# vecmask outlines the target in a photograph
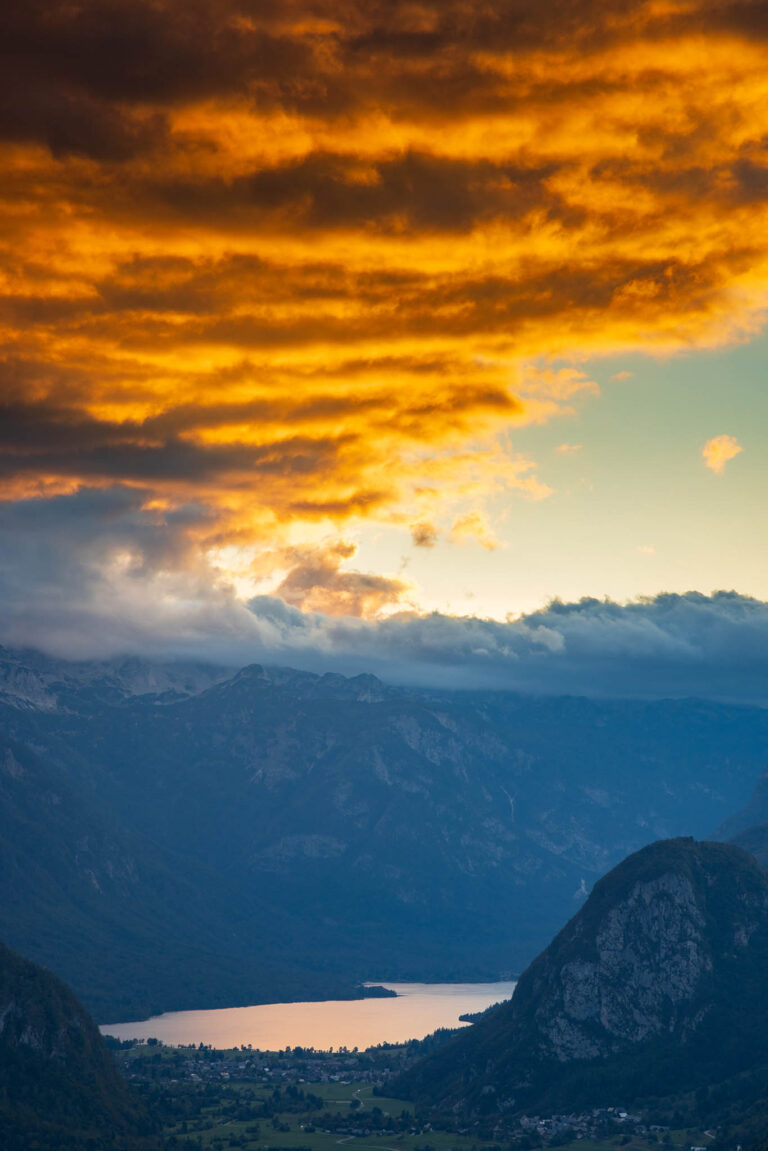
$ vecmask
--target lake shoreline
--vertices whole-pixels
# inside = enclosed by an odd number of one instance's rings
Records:
[[[122,1026],[132,1023],[144,1023],[163,1016],[191,1011],[208,1011],[244,1009],[248,1007],[298,1003],[303,1002],[328,1002],[333,1001],[342,1003],[381,998],[393,998],[397,994],[387,991],[380,981],[354,984],[347,995],[339,992],[338,988],[334,988],[332,1000],[327,995],[308,998],[306,994],[302,997],[278,999],[269,999],[251,998],[247,1001],[230,1003],[216,1006],[190,1006],[167,1011],[152,1011],[126,1015],[119,1020],[107,1020],[97,1023],[100,1029],[112,1026]]]
[[[328,1051],[342,1047],[364,1049],[384,1043],[395,1045],[421,1039],[439,1029],[452,1029],[470,1025],[460,1016],[480,1013],[495,1003],[510,997],[516,985],[513,980],[482,983],[445,983],[441,984],[372,982],[360,985],[362,990],[381,989],[379,993],[356,998],[259,1004],[207,1010],[163,1013],[145,1020],[100,1024],[100,1031],[120,1040],[155,1038],[169,1046],[207,1045],[219,1049],[230,1049],[250,1044],[261,1051],[305,1047]]]

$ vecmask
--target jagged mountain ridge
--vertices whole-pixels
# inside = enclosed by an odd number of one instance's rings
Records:
[[[768,1009],[763,992],[768,949],[768,872],[743,850],[731,845],[679,839],[652,844],[621,863],[597,884],[585,905],[523,974],[512,999],[487,1013],[479,1022],[425,1059],[391,1089],[416,1099],[422,1107],[494,1112],[563,1110],[625,1104],[714,1084],[768,1060]]]
[[[190,905],[198,936],[224,938],[235,966],[245,954],[273,955],[278,937],[297,966],[330,981],[363,979],[492,977],[519,970],[572,913],[598,875],[644,842],[683,831],[704,834],[749,795],[768,743],[768,712],[692,701],[645,703],[532,698],[504,693],[417,692],[390,687],[368,675],[350,678],[252,666],[206,686],[190,695],[189,676],[178,692],[165,689],[177,673],[163,671],[161,692],[135,694],[136,676],[100,681],[98,669],[77,665],[74,671],[15,654],[0,709],[0,723],[9,740],[47,764],[80,797],[84,824],[95,817],[109,825],[114,841],[147,844],[146,860],[179,890],[165,970],[146,976],[153,984],[122,1003],[124,1017],[165,1003],[177,923],[179,948],[186,944],[181,923],[190,885],[200,897]],[[54,962],[59,952],[29,914],[10,940],[42,961]],[[40,800],[35,808],[50,838],[62,837],[51,810]],[[285,987],[266,971],[262,998],[285,995]],[[237,979],[219,956],[218,987],[234,989]],[[213,1005],[199,986],[177,1007]],[[33,703],[35,677],[45,679],[44,704]],[[92,998],[96,990],[83,978],[77,991]],[[15,700],[8,684],[15,679],[25,690]],[[110,998],[104,986],[97,989],[102,1005]],[[35,809],[34,781],[26,801]],[[71,979],[79,979],[73,950]]]
[[[0,645],[0,701],[15,707],[44,711],[60,712],[88,707],[89,702],[114,703],[136,696],[148,695],[168,699],[181,698],[194,695],[231,676],[236,670],[196,661],[155,662],[134,657],[98,661],[92,660],[75,661],[55,658],[33,650],[13,651]]]

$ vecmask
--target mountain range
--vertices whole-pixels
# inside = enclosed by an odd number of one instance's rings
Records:
[[[0,651],[0,801],[4,815],[0,854],[0,935],[33,959],[54,966],[102,1021],[114,1022],[167,1010],[286,999],[351,996],[361,980],[492,978],[519,972],[581,905],[595,881],[625,856],[652,841],[682,834],[706,835],[749,801],[768,747],[768,711],[691,700],[651,702],[399,689],[369,676],[320,675],[255,665],[239,670],[192,664],[149,664],[138,660],[70,663],[35,652]]]

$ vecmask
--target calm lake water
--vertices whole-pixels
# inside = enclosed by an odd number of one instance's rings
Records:
[[[222,1049],[249,1044],[262,1050],[280,1050],[286,1047],[302,1046],[323,1049],[344,1047],[364,1049],[382,1042],[399,1043],[413,1038],[421,1039],[438,1028],[462,1026],[459,1015],[480,1011],[493,1004],[511,997],[516,984],[512,982],[455,984],[384,983],[380,985],[396,991],[398,998],[270,1004],[238,1008],[167,1013],[142,1022],[104,1025],[102,1031],[122,1039],[155,1037],[170,1045],[201,1043]]]

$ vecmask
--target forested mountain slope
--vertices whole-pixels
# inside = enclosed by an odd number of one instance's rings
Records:
[[[747,801],[768,748],[768,711],[692,701],[597,701],[569,697],[539,698],[503,693],[422,692],[388,687],[369,675],[348,678],[250,666],[225,678],[217,668],[130,664],[63,664],[32,653],[5,652],[0,662],[0,796],[6,812],[0,926],[11,943],[61,971],[105,1021],[165,1009],[351,992],[358,979],[493,977],[518,972],[578,908],[595,880],[628,853],[655,839],[685,833],[704,835]]]
[[[121,1151],[156,1151],[160,1143],[152,1136],[156,1126],[138,1098],[134,1096],[119,1073],[95,1025],[67,986],[51,973],[16,954],[0,942],[0,1143],[5,1151],[27,1151],[32,1147],[48,1151],[89,1151],[96,1147]]]

